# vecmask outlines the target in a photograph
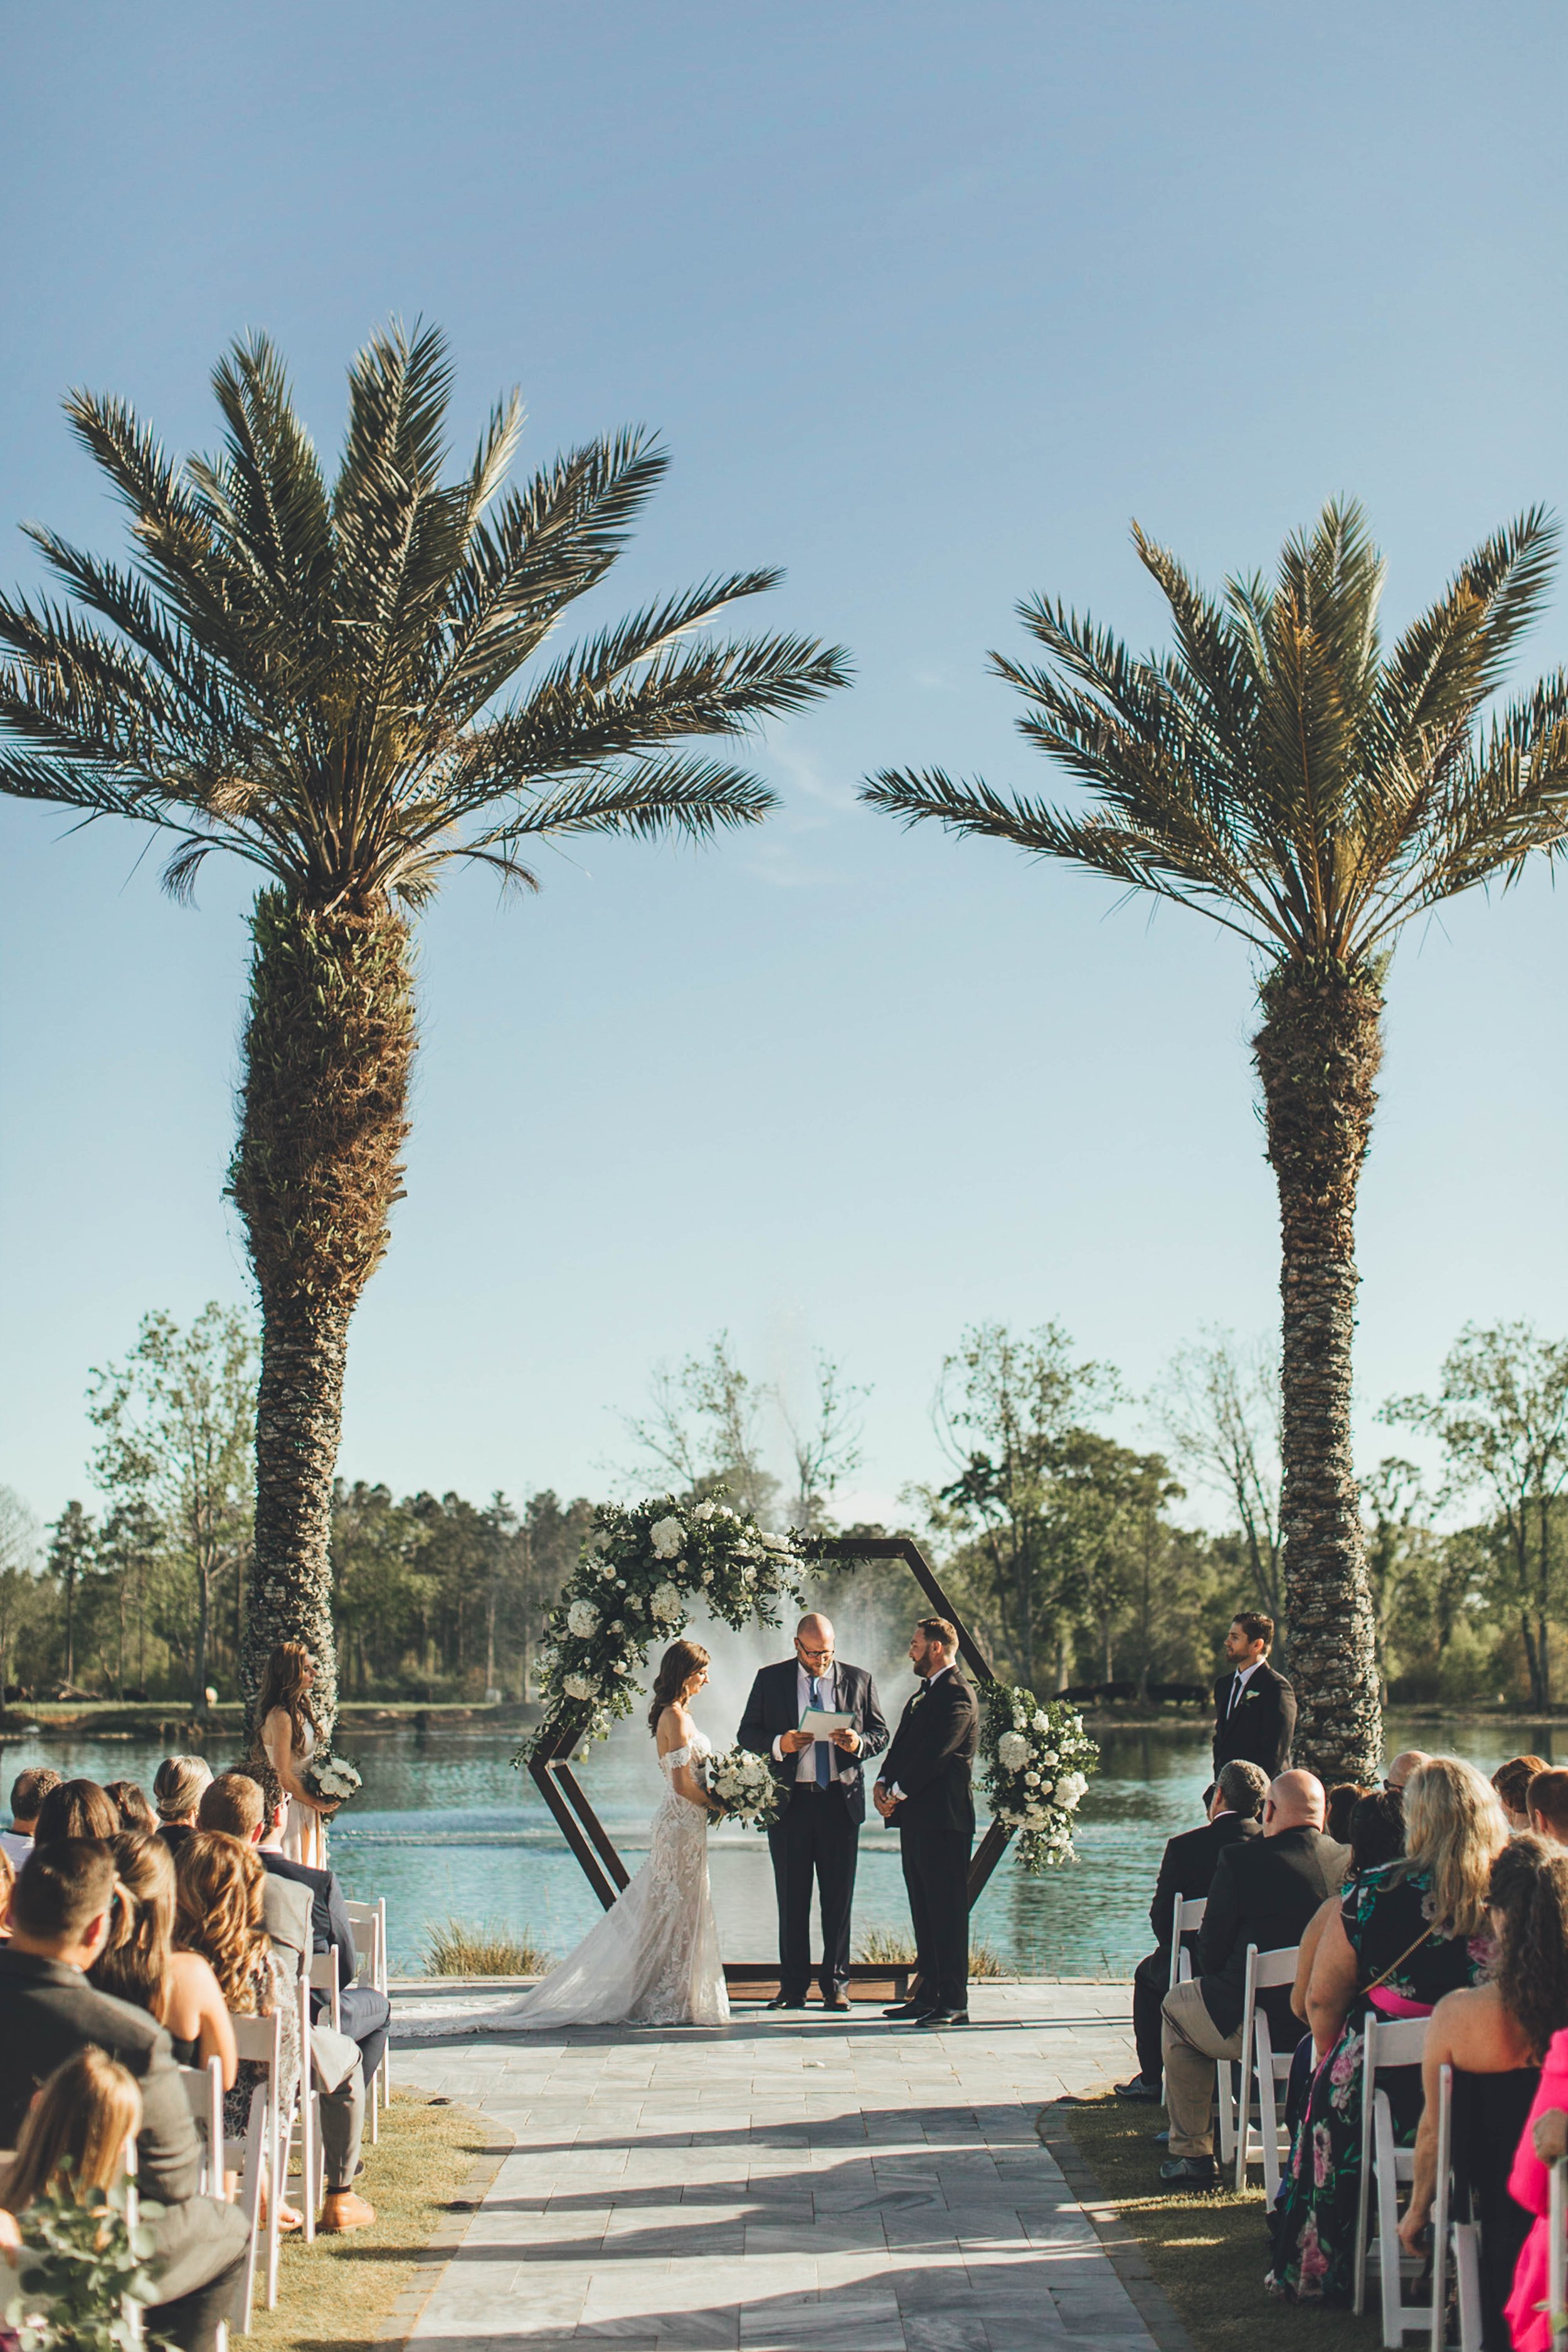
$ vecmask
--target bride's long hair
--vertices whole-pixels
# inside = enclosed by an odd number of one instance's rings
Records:
[[[649,1713],[650,1730],[656,1737],[660,1719],[664,1709],[676,1702],[685,1685],[694,1673],[707,1667],[710,1663],[709,1654],[699,1644],[687,1640],[677,1640],[667,1648],[661,1661],[653,1685]]]

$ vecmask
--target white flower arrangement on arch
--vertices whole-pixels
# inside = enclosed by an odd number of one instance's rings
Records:
[[[1063,1699],[1039,1700],[1031,1690],[998,1682],[982,1685],[980,1748],[983,1783],[995,1819],[1015,1831],[1019,1864],[1030,1875],[1073,1858],[1072,1820],[1099,1760],[1099,1748],[1085,1732],[1080,1711]]]
[[[571,1729],[579,1739],[605,1736],[613,1721],[631,1713],[637,1701],[639,1675],[651,1648],[662,1648],[680,1633],[696,1603],[737,1631],[751,1621],[779,1624],[786,1601],[800,1605],[806,1565],[797,1538],[765,1531],[724,1501],[720,1491],[695,1504],[664,1496],[626,1507],[601,1505],[552,1614],[535,1664],[545,1714],[514,1760],[521,1765]]]

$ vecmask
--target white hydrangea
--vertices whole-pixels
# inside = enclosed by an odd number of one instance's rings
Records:
[[[672,1561],[679,1557],[685,1531],[680,1519],[671,1515],[654,1524],[650,1530],[650,1542],[655,1558]]]
[[[595,1603],[580,1599],[571,1602],[568,1612],[568,1629],[572,1635],[580,1639],[587,1639],[596,1632],[600,1623],[600,1612]]]
[[[535,1662],[537,1672],[542,1676],[547,1676],[554,1671],[559,1663],[559,1651],[554,1644],[543,1645],[537,1653]]]
[[[594,1679],[585,1675],[574,1673],[566,1675],[563,1679],[562,1689],[567,1696],[579,1701],[591,1700],[598,1696],[599,1685]]]
[[[1029,1741],[1020,1732],[1010,1730],[1002,1734],[998,1743],[998,1759],[1007,1771],[1017,1771],[1028,1762],[1030,1751]]]
[[[655,1622],[661,1625],[670,1625],[679,1621],[685,1612],[679,1590],[671,1582],[665,1580],[655,1588],[650,1599],[650,1612]]]
[[[1075,1771],[1065,1774],[1059,1783],[1057,1791],[1059,1801],[1069,1810],[1075,1809],[1087,1790],[1088,1781],[1084,1776]]]

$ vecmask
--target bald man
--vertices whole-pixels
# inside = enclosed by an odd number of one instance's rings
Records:
[[[1251,1944],[1265,1951],[1294,1946],[1321,1904],[1341,1885],[1341,1849],[1324,1835],[1326,1795],[1319,1779],[1298,1769],[1278,1776],[1264,1799],[1260,1837],[1229,1845],[1219,1857],[1207,1902],[1193,1980],[1172,1987],[1163,2004],[1163,2042],[1170,2155],[1159,2170],[1162,2181],[1192,2188],[1215,2187],[1211,2115],[1216,2060],[1239,2058],[1247,1949]],[[1288,2048],[1301,2028],[1291,2020],[1289,1986],[1260,1993],[1280,2048]]]
[[[768,1759],[789,1793],[783,1810],[768,1832],[779,1910],[780,1988],[772,2009],[804,2009],[810,1975],[810,1920],[813,1885],[820,1898],[823,1942],[821,1984],[824,2008],[848,2009],[851,1918],[860,1828],[865,1815],[864,1760],[884,1750],[890,1738],[870,1672],[837,1660],[833,1627],[824,1615],[811,1612],[799,1621],[792,1658],[760,1670],[754,1682],[737,1734],[740,1746]],[[844,1715],[851,1720],[830,1739],[814,1739],[799,1727],[809,1709]]]

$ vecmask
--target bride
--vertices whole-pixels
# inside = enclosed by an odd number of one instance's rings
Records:
[[[729,2010],[709,1885],[706,1840],[709,1817],[722,1810],[706,1793],[699,1768],[712,1748],[689,1715],[690,1702],[707,1682],[708,1653],[694,1642],[679,1639],[664,1652],[654,1683],[648,1717],[665,1787],[653,1819],[649,1859],[568,1958],[520,2000],[466,2024],[465,2031],[601,2024],[714,2024],[728,2021]]]

